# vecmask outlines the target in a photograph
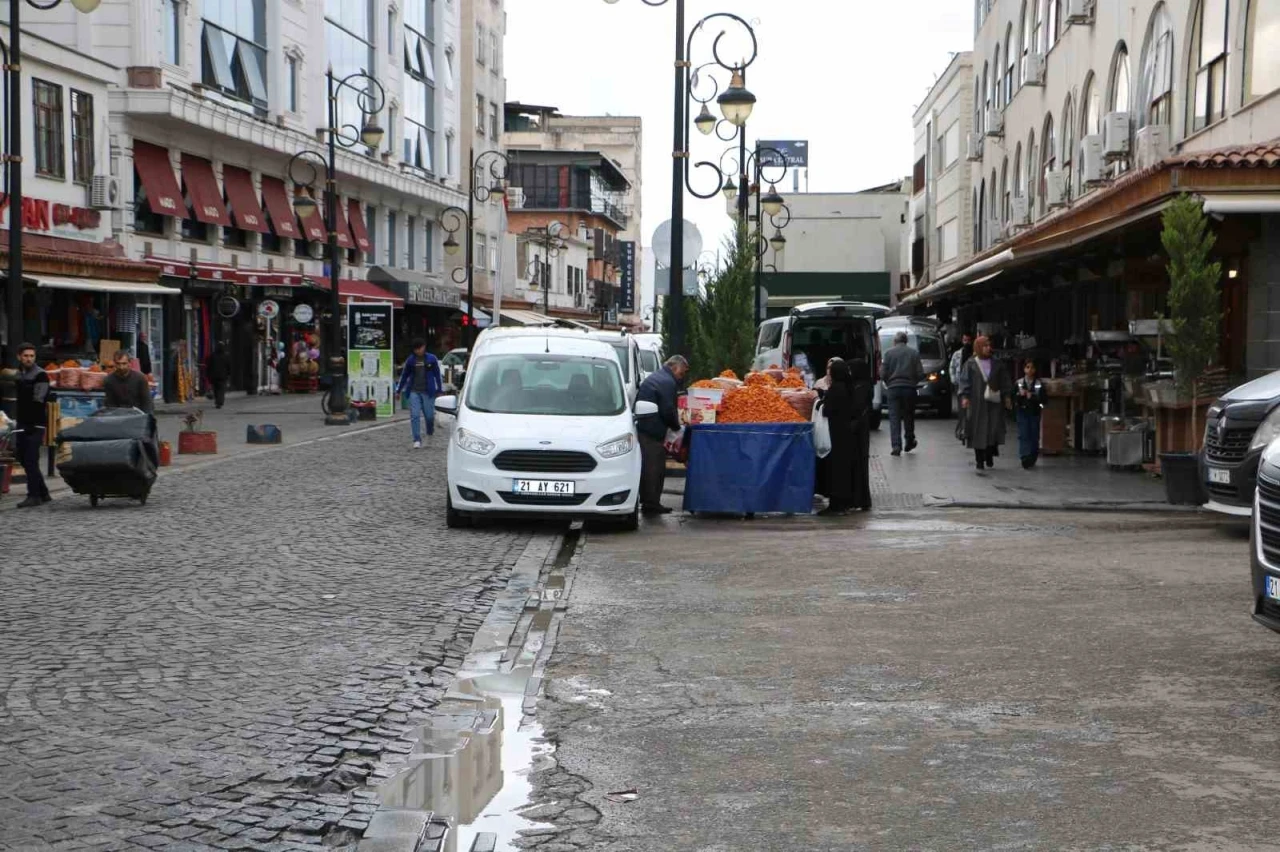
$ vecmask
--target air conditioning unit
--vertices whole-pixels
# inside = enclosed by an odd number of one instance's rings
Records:
[[[1038,52],[1030,52],[1027,58],[1027,70],[1024,85],[1043,87],[1045,79],[1045,59],[1044,55]]]
[[[510,186],[505,189],[508,209],[519,209],[524,207],[525,201],[525,194],[522,187]]]
[[[1003,241],[1008,237],[1004,226],[998,219],[992,218],[987,223],[988,244],[993,244]]]
[[[95,210],[115,210],[120,208],[122,201],[122,187],[119,179],[108,175],[94,175],[91,180],[89,195],[89,207]]]
[[[1170,153],[1170,129],[1168,125],[1149,125],[1138,130],[1135,137],[1135,159],[1137,168],[1142,169],[1151,167],[1157,164]]]
[[[1067,0],[1066,16],[1065,20],[1068,25],[1091,25],[1094,21],[1094,14],[1095,0]]]
[[[983,159],[984,149],[984,138],[983,134],[976,132],[970,132],[968,136],[968,143],[966,159],[971,162],[979,162]]]
[[[986,118],[986,135],[992,137],[1003,137],[1004,133],[1003,124],[1004,115],[1002,110],[992,107],[987,109]]]
[[[1081,178],[1087,184],[1095,185],[1105,182],[1105,161],[1103,137],[1097,133],[1083,137],[1080,148]]]
[[[1010,214],[1011,224],[1015,226],[1024,226],[1030,223],[1030,206],[1029,199],[1024,195],[1016,195],[1012,197],[1010,205]]]
[[[1104,150],[1105,157],[1108,161],[1126,158],[1130,152],[1130,115],[1126,112],[1112,112],[1105,115],[1103,124]]]
[[[1066,173],[1062,170],[1052,170],[1046,175],[1045,186],[1045,201],[1048,209],[1056,209],[1066,206],[1069,194],[1069,184]]]

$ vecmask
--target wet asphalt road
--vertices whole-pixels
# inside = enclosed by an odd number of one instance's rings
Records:
[[[544,798],[563,796],[565,778],[575,778],[603,819],[589,830],[532,838],[545,852],[586,847],[614,852],[757,850],[1011,849],[1248,850],[1280,848],[1269,818],[1280,790],[1280,638],[1251,622],[1246,539],[1235,529],[1194,517],[950,510],[879,515],[838,520],[665,521],[636,537],[594,536],[575,575],[569,611],[559,637],[538,716],[558,745],[559,775],[548,775]],[[610,801],[606,793],[636,789],[633,802]]]

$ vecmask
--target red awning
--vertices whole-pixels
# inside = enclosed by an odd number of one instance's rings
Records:
[[[275,177],[264,176],[262,180],[263,200],[271,218],[271,224],[278,237],[290,239],[301,239],[302,233],[298,226],[296,217],[283,181]]]
[[[355,243],[352,239],[342,200],[338,197],[336,207],[336,220],[335,224],[338,244],[341,248],[350,249],[354,247]]]
[[[135,140],[133,152],[135,169],[144,189],[152,213],[183,218],[187,217],[187,211],[182,199],[182,193],[171,165],[167,149],[141,141]]]
[[[303,229],[306,240],[323,243],[327,242],[326,228],[322,205],[318,204],[312,207],[305,207],[297,214]]]
[[[269,231],[264,213],[254,188],[251,174],[246,170],[227,165],[223,170],[225,190],[237,228],[264,233]]]
[[[348,199],[348,216],[351,233],[355,240],[356,246],[363,252],[367,254],[373,246],[367,230],[363,207],[360,201],[356,199]]]
[[[191,204],[192,214],[197,220],[208,224],[229,227],[232,223],[214,175],[212,165],[208,160],[184,153],[182,157],[183,178]]]
[[[359,302],[388,302],[398,307],[403,306],[404,299],[374,283],[364,280],[342,279],[339,284],[339,291],[342,303]],[[327,281],[325,285],[327,289]]]

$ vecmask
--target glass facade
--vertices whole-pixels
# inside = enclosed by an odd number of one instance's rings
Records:
[[[202,7],[204,14],[202,29],[202,82],[206,86],[219,91],[231,98],[252,104],[258,110],[265,111],[267,104],[267,42],[264,0],[205,0]]]
[[[405,69],[404,116],[402,143],[402,161],[433,174],[436,170],[434,158],[436,149],[436,115],[435,102],[437,82],[435,48],[435,0],[406,0],[404,14],[404,65]]]
[[[353,74],[362,73],[372,75],[375,70],[374,41],[375,37],[374,0],[326,0],[326,40],[327,58],[336,79],[341,80]],[[363,90],[360,80],[355,80],[338,93],[338,125],[346,139],[357,138],[364,123],[365,117],[360,108],[360,94]]]

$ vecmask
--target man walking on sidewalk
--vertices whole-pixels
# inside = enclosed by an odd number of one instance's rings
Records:
[[[638,418],[637,428],[642,456],[642,468],[640,491],[641,511],[648,515],[665,514],[672,511],[661,503],[665,475],[667,454],[664,444],[667,431],[680,429],[677,397],[679,386],[689,369],[688,361],[677,354],[668,359],[662,368],[646,378],[638,390],[637,401],[654,402],[658,407],[658,414]]]
[[[410,410],[413,445],[415,449],[422,447],[422,435],[420,421],[425,419],[428,437],[433,435],[435,418],[434,399],[442,393],[443,385],[439,363],[435,356],[427,352],[427,343],[421,339],[416,339],[411,343],[412,353],[406,361],[398,385],[398,394],[405,399]]]
[[[898,332],[895,336],[893,346],[883,354],[882,375],[885,383],[889,413],[890,433],[893,456],[900,456],[904,449],[902,441],[904,428],[906,440],[905,451],[910,453],[917,445],[915,434],[915,407],[918,384],[924,379],[924,372],[919,353],[908,345],[909,338],[907,332]]]
[[[39,467],[40,451],[43,445],[47,421],[47,403],[50,386],[47,373],[36,364],[36,347],[28,342],[18,345],[19,370],[17,378],[16,433],[15,437],[17,456],[26,474],[27,498],[18,504],[19,508],[35,507],[51,501],[51,496]]]

